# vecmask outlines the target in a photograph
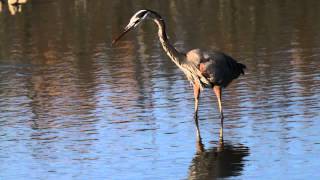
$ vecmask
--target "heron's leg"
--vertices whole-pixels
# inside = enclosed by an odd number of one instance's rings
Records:
[[[201,139],[199,139],[198,141],[197,139],[196,145],[196,149],[197,153],[200,153],[205,152],[205,148],[203,144]]]
[[[222,138],[220,138],[219,141],[219,143],[217,147],[217,152],[223,152],[224,148],[224,142]]]
[[[221,98],[222,98],[221,96],[222,92],[220,91],[222,91],[220,86],[214,86],[214,88],[213,89],[218,101],[219,108],[221,121],[220,134],[220,139],[223,139],[223,118],[224,120],[222,105]]]
[[[197,132],[197,140],[200,141],[201,141],[200,131],[198,121],[198,106],[199,102],[200,90],[200,86],[198,84],[194,84],[193,88],[194,90],[195,106],[194,118]]]

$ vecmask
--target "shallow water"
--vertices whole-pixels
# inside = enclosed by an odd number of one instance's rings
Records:
[[[147,1],[69,0],[30,0],[13,15],[5,3],[1,5],[0,24],[0,179],[59,179],[205,179],[224,178],[231,179],[319,179],[320,129],[320,1],[259,1],[203,0],[189,2],[179,1]],[[167,57],[160,46],[153,23],[147,22],[128,35],[115,47],[111,47],[111,39],[120,32],[134,12],[145,7],[158,11],[166,21],[170,38],[177,48],[185,51],[196,47],[208,50],[222,50],[248,66],[246,75],[233,82],[223,93],[223,102],[225,118],[224,145],[218,143],[219,129],[219,115],[215,98],[211,90],[202,91],[199,112],[203,147],[196,143],[195,129],[193,119],[193,91],[183,74]]]

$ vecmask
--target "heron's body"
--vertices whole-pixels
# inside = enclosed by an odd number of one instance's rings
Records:
[[[244,70],[245,66],[243,64],[239,63],[229,56],[221,52],[213,52],[209,54],[205,52],[203,52],[199,49],[193,49],[186,54],[186,61],[195,64],[201,73],[207,80],[210,84],[208,85],[203,82],[202,82],[205,86],[206,87],[211,88],[215,86],[226,87],[227,87],[232,80],[237,78],[240,74],[244,74]]]
[[[221,99],[221,94],[222,88],[227,87],[230,82],[234,79],[238,78],[240,74],[244,74],[244,70],[246,66],[238,62],[229,56],[221,52],[213,52],[209,54],[198,49],[194,49],[186,53],[180,52],[170,43],[167,37],[166,32],[165,23],[159,14],[153,11],[149,10],[141,10],[134,14],[131,19],[129,23],[126,27],[124,32],[117,38],[112,42],[114,43],[122,37],[126,33],[130,30],[138,25],[143,19],[150,18],[157,24],[158,28],[158,34],[160,42],[163,48],[166,53],[170,58],[184,73],[189,81],[193,84],[195,101],[195,119],[198,138],[200,139],[200,133],[198,125],[198,104],[199,100],[200,90],[204,88],[212,88],[217,97],[218,101],[219,108],[221,116],[221,123],[220,136],[222,139],[223,119],[223,115]]]

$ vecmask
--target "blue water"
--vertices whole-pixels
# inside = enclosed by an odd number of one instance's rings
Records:
[[[197,1],[191,2],[169,1],[154,2],[136,1],[102,1],[73,0],[69,1],[29,0],[13,16],[5,3],[1,5],[0,21],[0,179],[130,179],[319,179],[320,125],[320,38],[319,31],[320,3],[316,1]],[[202,144],[197,143],[193,117],[194,101],[192,88],[182,73],[163,52],[157,38],[156,29],[152,23],[147,22],[129,34],[113,48],[110,40],[120,32],[134,12],[144,7],[154,9],[166,19],[170,39],[179,50],[186,50],[197,47],[208,50],[215,49],[223,51],[247,65],[248,71],[223,91],[224,122],[224,143],[219,142],[219,115],[216,99],[210,88],[201,93],[199,113]]]

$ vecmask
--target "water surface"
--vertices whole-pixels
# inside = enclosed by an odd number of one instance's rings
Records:
[[[19,10],[12,15],[7,3],[1,4],[0,23],[0,179],[75,179],[212,179],[216,178],[237,179],[317,179],[320,165],[320,70],[320,1],[263,1],[202,0],[196,1],[151,1],[67,0],[31,0],[19,6]],[[215,98],[211,90],[202,91],[199,112],[203,147],[196,143],[195,130],[193,119],[193,91],[183,74],[168,58],[161,48],[156,33],[156,28],[152,22],[147,22],[128,35],[115,47],[111,47],[111,39],[120,32],[134,12],[143,8],[154,9],[162,15],[166,21],[171,42],[180,50],[185,51],[194,48],[224,51],[248,66],[246,75],[233,82],[223,93],[223,102],[225,118],[225,141],[223,145],[218,142],[219,130],[219,115]]]

